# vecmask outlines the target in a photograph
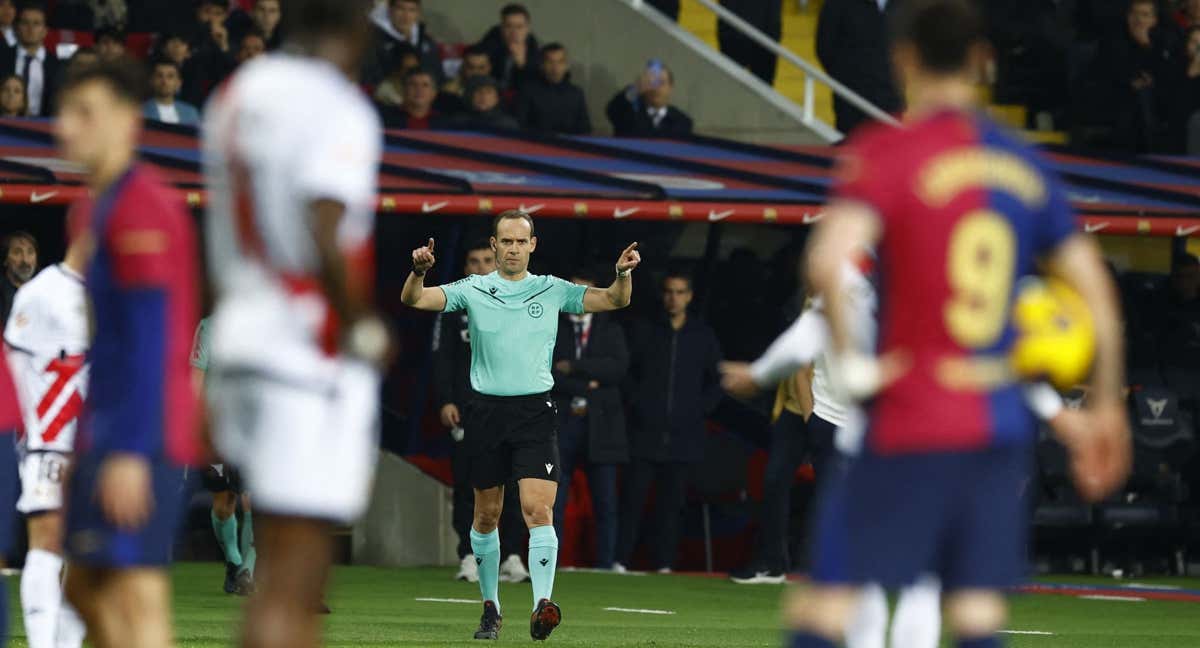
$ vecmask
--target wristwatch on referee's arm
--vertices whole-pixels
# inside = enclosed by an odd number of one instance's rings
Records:
[[[616,274],[618,277],[623,278],[630,276],[632,270],[621,270],[615,266]]]

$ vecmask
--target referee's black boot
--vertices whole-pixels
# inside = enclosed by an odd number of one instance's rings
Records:
[[[485,601],[483,614],[482,614],[478,630],[474,633],[474,638],[478,640],[497,640],[502,624],[502,619],[494,602],[490,601]]]
[[[535,640],[546,640],[555,628],[562,622],[562,612],[558,605],[548,599],[541,599],[531,617],[530,628],[531,637]]]

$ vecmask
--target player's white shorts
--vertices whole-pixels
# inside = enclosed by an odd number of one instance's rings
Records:
[[[253,495],[255,508],[270,513],[350,523],[359,517],[367,506],[377,458],[380,379],[376,370],[361,362],[339,361],[337,374],[331,382],[303,381],[251,371],[223,372],[218,368],[209,389],[211,409],[214,413],[215,443],[222,457],[241,470],[245,490]]]
[[[48,451],[28,452],[20,460],[19,469],[22,491],[15,508],[24,515],[60,510],[63,505],[63,483],[71,462],[70,455]]]

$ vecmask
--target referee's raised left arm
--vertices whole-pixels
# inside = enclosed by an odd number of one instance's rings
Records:
[[[611,285],[607,289],[595,288],[589,288],[584,296],[584,312],[603,312],[621,309],[631,304],[632,286],[631,273],[641,262],[640,254],[637,250],[638,243],[634,242],[622,252],[615,266],[616,277]]]

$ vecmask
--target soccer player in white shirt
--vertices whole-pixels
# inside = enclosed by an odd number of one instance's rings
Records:
[[[83,243],[72,244],[63,262],[45,269],[17,291],[4,333],[7,355],[21,405],[25,428],[18,445],[22,493],[16,507],[27,519],[29,546],[20,586],[25,629],[30,648],[70,648],[80,646],[85,634],[83,623],[73,608],[64,600],[61,579],[63,564],[63,482],[69,468],[74,447],[77,422],[86,394],[88,373],[85,356],[90,344],[87,297],[81,274],[87,261]]]
[[[837,427],[835,444],[839,453],[851,457],[858,453],[864,432],[862,413],[847,397],[836,389],[830,375],[830,334],[821,297],[816,297],[798,319],[752,364],[730,362],[722,365],[723,385],[732,395],[748,397],[795,374],[800,369],[812,365],[813,413],[808,425],[832,425]],[[875,585],[864,588],[853,620],[846,629],[846,647],[854,648],[936,648],[940,639],[940,584],[936,578],[927,576],[901,591],[891,626],[890,643],[886,638],[888,626],[888,604],[885,590]],[[843,293],[854,327],[854,346],[864,349],[872,348],[876,334],[876,294],[870,282],[858,268],[846,267],[843,272]],[[1026,402],[1039,418],[1048,422],[1059,431],[1071,431],[1084,423],[1079,414],[1065,409],[1061,397],[1047,384],[1034,384],[1025,389]]]
[[[286,10],[288,45],[280,52],[249,61],[217,92],[207,108],[203,132],[206,179],[210,194],[206,226],[210,268],[218,300],[213,314],[209,393],[216,449],[225,461],[241,469],[246,489],[255,495],[257,545],[262,549],[256,581],[257,595],[250,600],[242,643],[254,647],[306,648],[318,645],[321,625],[313,614],[322,598],[332,553],[331,524],[352,522],[366,509],[377,450],[379,368],[388,349],[388,333],[368,305],[371,240],[382,139],[381,122],[353,80],[370,39],[367,0],[292,0]]]

